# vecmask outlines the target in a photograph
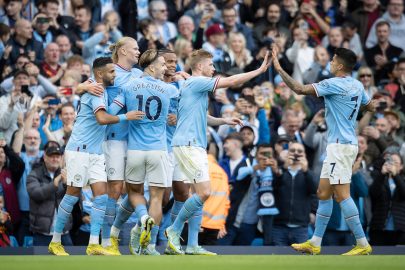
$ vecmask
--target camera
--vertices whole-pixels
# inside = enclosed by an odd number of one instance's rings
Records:
[[[27,85],[22,85],[21,88],[21,92],[26,94],[27,96],[32,97],[33,95],[29,89],[29,86]]]
[[[49,18],[43,17],[39,17],[41,18],[37,18],[36,22],[37,20],[37,24],[38,23],[42,24],[47,23],[50,21]]]
[[[376,109],[378,111],[383,111],[388,108],[388,105],[386,101],[382,101],[380,102],[379,103],[379,104]]]
[[[263,155],[267,158],[272,158],[272,153],[269,151],[265,151],[267,152],[263,152]]]
[[[60,104],[60,99],[54,98],[56,99],[49,99],[48,101],[48,105],[56,105]]]

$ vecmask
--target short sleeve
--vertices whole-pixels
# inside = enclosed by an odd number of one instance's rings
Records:
[[[179,95],[179,90],[174,86],[172,86],[168,89],[170,89],[169,92],[170,99],[171,98],[177,98]]]
[[[364,106],[369,104],[371,100],[367,93],[363,90],[362,91],[361,105],[363,105]]]
[[[318,97],[322,97],[330,95],[338,94],[338,88],[333,84],[337,83],[332,80],[334,79],[328,79],[321,81],[322,82],[312,84]]]
[[[202,77],[197,77],[193,80],[192,85],[193,88],[192,89],[197,92],[214,92],[217,87],[220,77],[212,78],[204,77],[200,76]]]
[[[90,105],[94,113],[94,114],[98,111],[102,109],[105,110],[106,108],[105,103],[103,97],[99,97],[91,95],[90,100]]]
[[[118,95],[114,98],[113,103],[117,104],[119,107],[123,108],[125,105],[125,93],[123,89],[121,89]]]

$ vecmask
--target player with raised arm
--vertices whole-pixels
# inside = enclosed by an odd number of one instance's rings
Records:
[[[128,148],[127,161],[125,174],[127,191],[130,202],[134,208],[140,222],[131,231],[130,250],[132,254],[141,254],[144,248],[154,249],[154,247],[148,247],[152,231],[157,234],[162,216],[162,205],[163,195],[169,180],[168,172],[169,162],[166,141],[166,123],[169,111],[170,99],[178,95],[178,91],[174,86],[164,83],[163,79],[166,69],[165,60],[156,50],[150,49],[143,53],[140,59],[140,66],[145,69],[141,78],[132,80],[125,88],[121,95],[116,98],[110,112],[115,113],[113,106],[118,105],[117,111],[125,106],[128,110],[135,109],[145,112],[145,116],[141,121],[129,123]],[[148,211],[146,207],[146,201],[143,195],[143,188],[145,180],[148,181],[150,197]]]
[[[325,98],[325,118],[328,125],[328,144],[326,150],[326,157],[323,164],[318,190],[319,205],[317,210],[314,236],[309,240],[300,244],[292,244],[293,248],[298,251],[311,254],[320,254],[322,238],[332,213],[333,206],[332,195],[340,205],[345,219],[356,240],[357,244],[353,249],[342,255],[364,255],[372,253],[372,249],[367,240],[360,222],[358,209],[350,196],[350,184],[352,173],[352,167],[358,152],[358,143],[356,133],[356,118],[362,105],[368,110],[373,111],[376,104],[367,95],[361,82],[351,77],[351,73],[356,63],[356,55],[350,50],[343,48],[337,48],[330,64],[331,73],[336,77],[324,80],[318,83],[303,85],[291,78],[282,68],[278,60],[278,51],[274,45],[272,55],[274,67],[288,87],[298,94],[307,95],[314,95]]]
[[[48,249],[51,254],[58,255],[69,255],[61,244],[61,236],[66,222],[70,216],[73,207],[79,199],[83,187],[89,183],[92,189],[94,197],[92,208],[90,215],[91,224],[89,244],[86,250],[87,255],[115,255],[112,252],[102,247],[99,243],[99,236],[103,222],[108,198],[106,193],[107,189],[104,157],[101,146],[105,136],[106,125],[129,120],[139,120],[145,115],[141,112],[133,111],[116,116],[106,113],[107,107],[107,98],[105,94],[99,97],[86,93],[80,97],[80,106],[70,139],[66,147],[65,155],[67,174],[67,191],[59,206],[52,239]],[[115,76],[115,70],[111,58],[103,57],[96,59],[93,64],[93,70],[96,82],[101,83],[104,88],[113,85]]]
[[[234,118],[230,119],[216,118],[207,116],[208,102],[208,96],[209,92],[214,92],[216,88],[224,88],[244,83],[265,72],[269,66],[267,53],[262,65],[257,70],[232,76],[225,78],[212,78],[215,71],[212,60],[213,56],[208,52],[204,50],[196,50],[191,54],[190,63],[192,72],[192,76],[185,81],[180,88],[180,97],[177,126],[172,142],[173,150],[176,160],[176,165],[180,168],[183,175],[177,178],[191,182],[196,193],[189,197],[185,202],[178,214],[172,225],[166,229],[165,234],[168,239],[168,244],[167,249],[173,254],[184,254],[180,244],[180,235],[186,221],[197,212],[201,211],[204,203],[210,195],[211,190],[208,172],[208,160],[206,151],[207,143],[206,133],[207,123],[212,126],[226,124],[232,125],[239,124],[243,124],[241,120]],[[196,249],[202,248],[197,245],[193,247],[187,247],[186,253],[194,254]]]

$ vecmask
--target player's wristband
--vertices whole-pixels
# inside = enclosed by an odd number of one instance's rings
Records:
[[[119,114],[121,115],[117,115],[119,119],[119,122],[126,121],[127,119],[127,118],[126,114]]]

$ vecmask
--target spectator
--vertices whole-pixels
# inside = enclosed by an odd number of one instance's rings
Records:
[[[374,170],[372,174],[373,179],[373,183],[370,188],[370,195],[372,203],[372,217],[370,225],[370,243],[374,245],[405,245],[405,178],[403,168],[403,161],[398,153],[393,154],[387,153],[384,156],[384,162],[381,170]]]
[[[383,80],[388,78],[389,63],[394,60],[398,59],[401,53],[402,53],[402,49],[393,45],[389,42],[389,38],[391,31],[391,27],[388,22],[383,20],[376,23],[375,30],[377,38],[377,43],[376,45],[365,50],[365,58],[367,65],[375,69],[375,78],[377,83]]]
[[[230,32],[228,38],[228,47],[227,45],[228,50],[227,51],[231,60],[231,65],[232,67],[236,67],[243,71],[246,67],[248,65],[252,62],[253,59],[248,48],[245,47],[247,46],[245,37],[242,33],[238,32]]]
[[[64,146],[66,145],[70,137],[75,119],[75,115],[76,117],[74,106],[70,103],[66,103],[61,106],[60,112],[60,117],[64,126],[52,132],[49,129],[50,124],[51,120],[51,116],[49,114],[46,121],[42,128],[43,129],[48,141],[55,141],[59,143],[59,145]]]
[[[314,60],[314,55],[315,49],[308,45],[308,32],[301,28],[296,28],[292,31],[293,33],[294,43],[286,52],[288,59],[291,63],[294,63],[294,67],[292,77],[296,80],[302,83],[303,81],[303,73],[309,69]]]
[[[318,13],[316,7],[317,9],[317,1],[313,0],[307,0],[309,1],[304,1],[302,2],[300,7],[300,11],[303,16],[304,20],[307,22],[308,28],[307,30],[310,37],[319,45],[321,42],[321,40],[324,35],[329,33],[330,29],[330,27],[325,21]]]
[[[327,140],[327,124],[325,121],[325,111],[326,110],[322,109],[316,113],[309,124],[304,131],[304,135],[303,140],[307,146],[314,150],[313,160],[311,168],[310,168],[316,178],[319,178],[321,171],[326,152]]]
[[[60,56],[59,60],[59,64],[62,64],[66,63],[67,59],[69,59],[72,55],[73,57],[72,47],[71,43],[67,35],[59,35],[58,37],[57,35],[55,42],[58,44],[59,48]]]
[[[44,0],[38,5],[42,6],[42,12],[44,12],[48,17],[50,21],[49,22],[50,27],[54,29],[55,31],[59,31],[64,34],[67,35],[73,31],[74,27],[74,18],[70,16],[65,16],[60,14],[59,9],[63,8],[59,0]]]
[[[253,29],[255,39],[259,42],[263,41],[262,39],[264,31],[267,29],[271,27],[275,28],[279,34],[282,34],[286,36],[287,40],[289,40],[291,35],[290,30],[281,23],[280,24],[281,8],[277,3],[270,3],[267,8],[266,11],[266,18],[264,18],[256,24],[254,28]]]
[[[358,28],[358,32],[360,36],[363,48],[369,34],[370,30],[374,23],[382,14],[383,9],[380,5],[380,1],[376,0],[366,0],[362,2],[362,6],[355,10],[351,13],[351,17]]]
[[[114,43],[118,41],[122,36],[121,32],[117,28],[113,28],[109,25],[106,25],[102,23],[98,23],[94,28],[94,33],[91,37],[84,41],[84,44],[82,50],[82,54],[84,59],[87,64],[91,65],[96,58],[101,57],[111,56],[111,51],[109,50],[109,46]]]
[[[367,94],[371,97],[378,91],[378,88],[375,86],[373,73],[371,69],[372,68],[370,68],[366,66],[363,66],[359,68],[357,76],[358,80],[362,83]]]
[[[8,44],[12,46],[12,50],[8,59],[8,64],[15,63],[19,55],[23,53],[28,55],[31,61],[37,63],[43,60],[43,47],[41,43],[32,38],[33,32],[31,22],[25,19],[19,19],[15,24],[15,31],[14,36],[10,40]]]
[[[280,170],[271,145],[267,144],[262,144],[258,146],[256,156],[256,160],[257,164],[253,167],[254,171],[255,179],[259,186],[258,190],[259,194],[259,207],[258,214],[262,221],[263,235],[264,241],[264,245],[272,245],[272,234],[273,220],[275,215],[279,214],[279,210],[275,207],[275,203],[273,189],[273,181],[276,176],[280,176]]]
[[[3,189],[1,183],[0,186],[0,247],[7,247],[11,245],[11,242],[9,236],[13,229],[10,216],[8,212],[4,210],[4,202]]]
[[[321,46],[317,46],[315,49],[314,56],[314,61],[310,67],[310,68],[306,70],[303,74],[303,80],[304,84],[307,84],[319,82],[325,79],[333,77],[332,76],[332,75],[327,67],[328,63],[329,63],[330,57],[328,52],[325,48]],[[313,112],[319,111],[317,110],[310,110]]]
[[[4,5],[6,13],[6,15],[2,18],[1,22],[9,26],[11,27],[9,28],[14,28],[16,22],[20,19],[22,19],[22,0],[6,0],[5,2],[4,0]]]
[[[313,172],[308,169],[308,161],[305,154],[304,146],[297,142],[293,142],[289,145],[287,162],[283,166],[281,174],[274,179],[273,183],[276,206],[280,213],[274,217],[273,231],[272,236],[274,245],[279,246],[286,246],[296,242],[302,242],[308,240],[308,227],[311,208],[311,196],[316,195],[317,185]]]
[[[396,64],[395,66],[395,70],[396,72],[394,73],[395,77],[394,82],[397,86],[397,90],[395,94],[395,102],[398,108],[401,112],[405,114],[405,58],[400,58]]]
[[[142,53],[149,49],[161,49],[165,47],[162,43],[164,42],[158,33],[156,25],[153,23],[151,19],[147,18],[140,21],[139,25],[140,33],[142,34],[142,38],[140,38],[139,43],[138,42],[140,52]]]
[[[179,19],[178,24],[178,28],[179,32],[178,36],[170,41],[173,45],[179,39],[185,39],[191,42],[192,42],[192,47],[197,50],[202,48],[204,35],[204,31],[206,27],[206,22],[211,18],[208,16],[203,17],[197,30],[195,32],[195,27],[194,22],[192,18],[186,15],[184,15]]]
[[[332,60],[334,54],[336,49],[342,47],[343,41],[344,41],[342,29],[341,27],[332,27],[328,33],[327,36],[324,37],[322,41],[322,46],[326,48],[330,56],[330,60]]]
[[[202,22],[203,18],[207,18],[209,19],[205,22],[209,25],[216,23],[219,23],[221,17],[221,13],[217,9],[216,5],[213,3],[209,3],[212,1],[203,0],[199,0],[197,1],[193,1],[195,2],[194,6],[190,6],[192,7],[184,13],[188,16],[194,19],[194,25],[201,25],[201,20]]]
[[[384,21],[388,22],[389,26],[390,26],[391,30],[389,34],[389,41],[391,45],[401,48],[404,52],[405,48],[405,45],[403,41],[403,38],[405,34],[405,15],[403,14],[404,10],[404,4],[403,0],[389,0],[388,3],[387,10],[373,25],[368,36],[367,40],[365,44],[367,48],[371,48],[375,46],[380,43],[378,40],[378,34],[376,29],[379,22]]]
[[[46,148],[42,161],[34,166],[27,178],[27,190],[29,195],[30,209],[30,229],[33,234],[33,242],[34,246],[48,246],[52,238],[53,228],[57,210],[62,199],[66,191],[66,171],[61,172],[62,156],[61,148],[51,145]],[[63,244],[68,246],[73,244],[68,233],[72,225],[72,221],[66,223],[61,240]]]
[[[351,20],[348,20],[343,23],[342,27],[342,31],[344,40],[345,41],[349,42],[349,49],[351,49],[357,56],[358,62],[360,62],[363,60],[363,56],[364,52],[363,53],[363,48],[360,37],[358,33],[358,29],[355,23]]]
[[[257,184],[252,180],[251,173],[252,160],[244,156],[242,151],[243,141],[242,137],[237,133],[232,133],[224,140],[224,149],[226,154],[229,158],[223,159],[220,163],[221,167],[224,169],[228,176],[231,187],[230,200],[230,208],[226,223],[226,227],[227,235],[218,241],[222,245],[250,245],[255,237],[256,227],[258,221],[257,210],[258,205],[257,192]]]
[[[173,38],[177,36],[177,28],[172,22],[168,21],[168,13],[167,6],[165,2],[161,0],[154,0],[149,3],[149,13],[151,18],[156,26],[162,40],[164,45],[167,45],[169,41]]]
[[[8,41],[10,37],[10,29],[6,24],[0,23],[0,56],[2,60],[4,58],[2,57],[6,48]],[[10,50],[9,48],[8,50]]]
[[[74,42],[74,52],[76,53],[80,53],[83,48],[85,40],[86,41],[92,35],[93,31],[92,25],[91,24],[92,16],[91,9],[87,6],[83,5],[81,6],[77,6],[74,10],[75,29],[71,32],[75,34],[72,35]]]
[[[213,61],[217,72],[225,72],[231,68],[230,58],[228,54],[225,50],[226,42],[225,44],[226,37],[224,28],[219,24],[214,24],[207,29],[205,33],[206,37],[206,41],[203,45],[203,49],[209,52],[213,55]]]
[[[16,238],[20,245],[22,245],[24,241],[25,236],[30,235],[29,225],[30,227],[29,214],[30,209],[29,206],[29,196],[27,190],[27,178],[32,169],[32,165],[40,160],[43,154],[40,148],[41,141],[39,132],[35,129],[29,128],[28,127],[26,131],[23,126],[16,132],[14,141],[12,146],[14,151],[19,154],[25,165],[25,169],[21,179],[18,185],[17,192],[21,215],[21,222],[16,229]],[[25,152],[22,152],[22,147],[24,144]]]
[[[47,46],[47,45],[54,41],[56,37],[59,33],[60,32],[50,26],[50,21],[51,21],[45,13],[37,13],[34,18],[33,23],[32,22],[34,29],[33,36],[35,40],[43,44],[43,45],[44,50]]]
[[[229,198],[229,191],[228,176],[219,165],[213,155],[208,155],[208,164],[211,186],[211,195],[204,204],[203,209],[203,217],[201,227],[201,231],[199,235],[199,244],[204,245],[216,245],[218,239],[223,238],[227,233],[225,225],[230,205]]]
[[[64,72],[62,67],[59,64],[60,52],[59,47],[57,43],[52,42],[47,45],[44,52],[44,60],[41,64],[41,75],[42,75],[50,80],[50,82],[54,83],[55,84],[59,84],[60,79],[63,75]]]
[[[11,218],[11,223],[16,227],[21,220],[21,215],[19,205],[18,203],[17,188],[24,170],[24,162],[12,149],[7,146],[5,139],[0,139],[0,184],[3,190],[4,206]],[[0,206],[0,210],[4,207]]]
[[[256,146],[258,142],[259,138],[259,133],[256,127],[251,125],[244,125],[240,130],[239,132],[243,140],[243,152],[245,156],[250,157],[255,157],[256,155]]]
[[[191,54],[193,50],[192,44],[189,40],[183,39],[178,39],[174,44],[174,51],[177,57],[177,63],[178,69],[182,70],[183,71],[189,71],[190,69],[187,64],[187,59]]]
[[[49,131],[55,131],[63,127],[63,124],[59,116],[58,111],[61,101],[56,95],[48,95],[44,97],[42,105],[43,110],[43,114],[40,117],[40,130],[39,130],[41,137],[42,144],[41,145],[41,150],[48,140],[42,128],[48,120],[48,116],[50,119]]]
[[[401,124],[400,114],[395,111],[385,111],[384,114],[384,118],[386,118],[391,128],[389,132],[389,136],[393,138],[396,144],[400,146],[404,143],[405,134],[404,133],[404,123]]]
[[[240,33],[245,39],[245,46],[250,52],[254,52],[256,50],[256,46],[255,41],[253,37],[253,33],[251,29],[245,25],[237,22],[237,14],[238,16],[236,9],[233,7],[225,7],[222,11],[223,24],[225,31],[228,35],[233,32]]]

